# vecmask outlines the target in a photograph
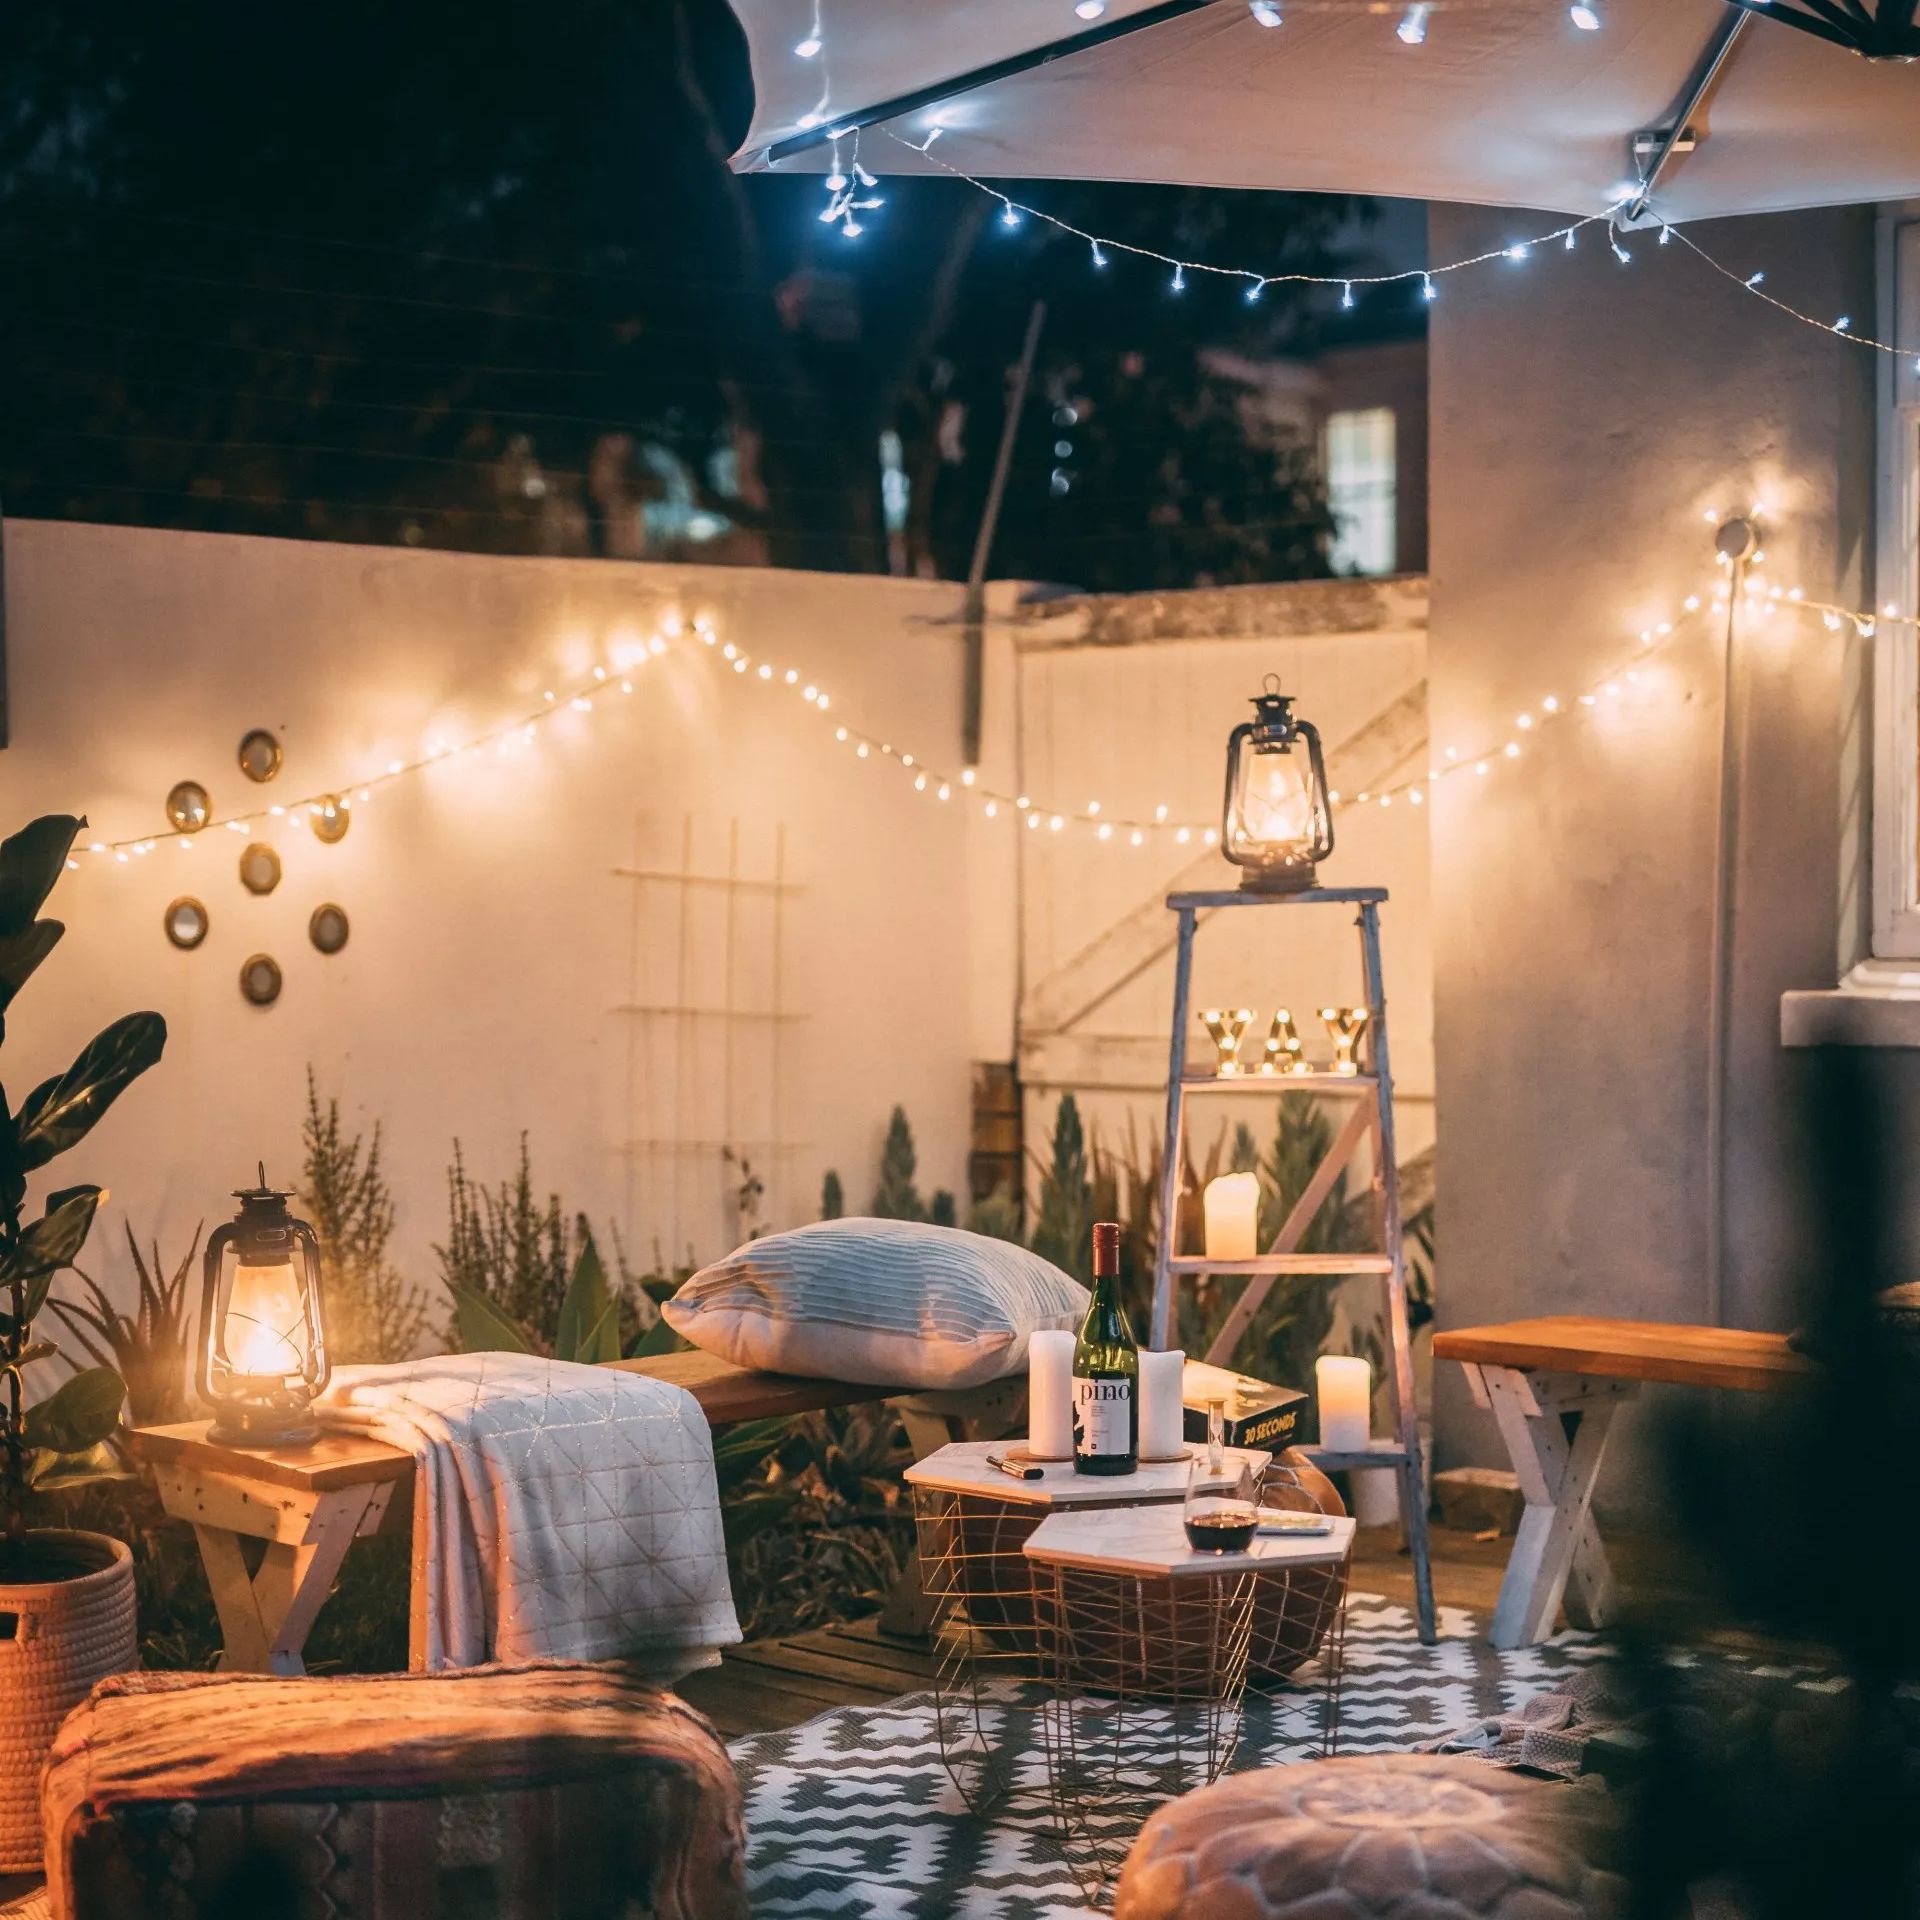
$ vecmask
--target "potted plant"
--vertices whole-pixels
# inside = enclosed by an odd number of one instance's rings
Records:
[[[136,1664],[132,1555],[124,1544],[102,1535],[26,1524],[34,1500],[115,1465],[107,1441],[117,1425],[125,1385],[112,1367],[77,1370],[51,1394],[28,1405],[25,1369],[60,1355],[56,1346],[33,1327],[57,1274],[78,1256],[103,1193],[97,1185],[77,1185],[46,1192],[39,1217],[27,1219],[29,1179],[84,1137],[129,1083],[160,1057],[166,1034],[160,1014],[141,1011],[112,1023],[65,1070],[35,1085],[14,1110],[0,1088],[0,1873],[37,1870],[42,1860],[37,1780],[54,1730],[97,1680]],[[84,820],[48,815],[0,843],[0,1063],[11,1002],[65,932],[60,922],[38,917]]]

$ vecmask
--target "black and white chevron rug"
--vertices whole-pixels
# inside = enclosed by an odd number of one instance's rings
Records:
[[[755,1920],[1082,1920],[1090,1911],[1058,1840],[1048,1801],[1040,1689],[1001,1685],[993,1693],[996,1711],[1006,1716],[999,1745],[1014,1756],[1010,1793],[985,1820],[971,1815],[942,1764],[931,1695],[913,1694],[882,1707],[837,1709],[791,1730],[740,1740],[731,1749],[744,1789]],[[1349,1607],[1339,1741],[1341,1752],[1405,1750],[1519,1703],[1597,1655],[1593,1636],[1570,1632],[1536,1648],[1501,1654],[1486,1644],[1482,1620],[1460,1609],[1440,1609],[1438,1644],[1422,1646],[1406,1610],[1374,1596],[1354,1594]],[[1271,1702],[1250,1703],[1235,1770],[1306,1758],[1319,1751],[1320,1692],[1304,1689]]]

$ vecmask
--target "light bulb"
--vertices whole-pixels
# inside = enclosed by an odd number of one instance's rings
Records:
[[[1599,14],[1593,6],[1584,4],[1575,4],[1569,7],[1569,16],[1572,23],[1577,29],[1586,32],[1598,31],[1602,24]]]
[[[1010,201],[1004,203],[1001,218],[1001,224],[1009,229],[1018,227],[1021,223],[1021,215],[1018,209]]]
[[[1431,7],[1425,0],[1416,0],[1416,4],[1410,5],[1396,28],[1397,37],[1406,45],[1423,45],[1427,35],[1427,28]]]
[[[1284,23],[1280,7],[1271,0],[1250,0],[1249,10],[1252,17],[1262,28],[1278,29]]]
[[[1079,18],[1089,21],[1098,20],[1107,11],[1107,0],[1076,0],[1074,11]]]
[[[793,52],[796,57],[805,60],[810,60],[818,56],[822,50],[824,42],[818,34],[810,33],[794,45]]]
[[[1098,241],[1091,242],[1091,263],[1097,269],[1104,269],[1108,263],[1108,259]]]

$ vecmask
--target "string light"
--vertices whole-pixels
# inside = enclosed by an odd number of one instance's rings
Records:
[[[535,740],[537,728],[564,713],[595,714],[595,690],[604,690],[615,671],[622,693],[633,692],[632,673],[667,650],[670,639],[712,648],[733,672],[769,689],[790,690],[823,716],[833,705],[827,692],[796,669],[756,658],[730,640],[723,642],[705,616],[688,626],[670,615],[629,660],[623,648],[609,663],[595,663],[574,685],[544,690],[538,706],[460,742],[434,738],[415,759],[390,759],[383,772],[202,824],[196,830],[88,842],[87,855],[124,866],[148,855],[166,838],[193,852],[197,836],[222,828],[246,836],[258,820],[365,805],[383,786],[491,747],[501,753]],[[947,803],[958,785],[979,801],[984,818],[995,819],[1009,809],[1036,832],[1043,822],[1056,835],[1071,826],[1090,828],[1096,841],[1140,848],[1163,837],[1177,847],[1217,844],[1216,826],[1172,821],[1168,804],[1156,804],[1150,820],[1115,815],[1095,796],[1077,810],[1048,810],[1023,793],[1013,797],[984,787],[974,766],[952,776],[925,765],[913,754],[841,722],[833,726],[834,743],[852,748],[857,761],[890,760],[914,775],[912,789]],[[1625,688],[1646,685],[1639,663],[1667,647],[1704,614],[1725,609],[1733,595],[1725,584],[1708,598],[1691,593],[1675,616],[1637,630],[1632,653],[1569,700],[1551,692],[1514,716],[1514,733],[1531,741],[1541,737],[1549,722],[1620,699]],[[1742,570],[1741,605],[1768,619],[1782,610],[1819,620],[1827,631],[1870,640],[1887,627],[1920,632],[1920,619],[1890,603],[1875,612],[1808,598],[1803,588],[1765,580],[1757,569],[1765,548],[1757,545]],[[1398,797],[1422,806],[1426,789],[1470,766],[1477,778],[1487,776],[1495,763],[1523,758],[1521,737],[1467,751],[1445,744],[1425,771],[1343,801],[1338,789],[1328,796],[1335,805],[1390,807]],[[1717,525],[1725,516],[1709,509],[1704,518]],[[1757,504],[1745,517],[1758,520],[1765,509]],[[1730,571],[1735,563],[1722,553],[1718,564]]]
[[[1284,25],[1280,7],[1271,0],[1250,0],[1249,11],[1253,20],[1263,28],[1276,29]]]
[[[1427,0],[1415,0],[1415,4],[1408,6],[1396,29],[1397,36],[1405,45],[1419,45],[1425,43],[1431,7]]]

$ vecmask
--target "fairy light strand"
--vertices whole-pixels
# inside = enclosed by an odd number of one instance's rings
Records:
[[[840,719],[826,690],[798,668],[759,658],[721,636],[710,620],[672,617],[625,660],[616,654],[576,680],[544,691],[539,704],[456,744],[433,739],[422,752],[331,787],[210,820],[198,827],[88,843],[86,854],[129,866],[171,840],[190,852],[206,835],[227,830],[247,837],[261,821],[365,806],[378,791],[435,767],[533,740],[541,729],[564,713],[592,714],[600,703],[631,696],[644,665],[675,647],[703,646],[739,679],[798,695],[818,716],[832,715],[833,739],[858,761],[893,767],[934,802],[971,804],[987,819],[1005,818],[1036,834],[1090,833],[1097,842],[1137,848],[1150,844],[1209,847],[1219,843],[1217,824],[1174,820],[1164,803],[1147,815],[1111,812],[1097,797],[1077,806],[1049,806],[1024,793],[986,787],[975,767],[944,771],[886,738]],[[1734,591],[1725,581],[1708,595],[1690,595],[1673,617],[1639,630],[1631,651],[1567,698],[1550,692],[1516,714],[1511,732],[1473,748],[1439,747],[1425,770],[1351,793],[1332,788],[1329,802],[1344,813],[1365,807],[1389,808],[1398,800],[1422,807],[1431,788],[1456,775],[1486,776],[1508,762],[1526,757],[1555,723],[1603,708],[1646,682],[1645,664],[1667,652],[1700,618],[1725,612]],[[1764,546],[1742,566],[1741,607],[1769,619],[1782,612],[1820,620],[1826,629],[1869,639],[1888,627],[1920,632],[1920,619],[1890,604],[1873,613],[1820,600],[1762,577]]]
[[[1577,219],[1525,240],[1511,242],[1436,266],[1371,274],[1279,272],[1188,259],[1086,229],[1013,196],[931,152],[943,129],[936,127],[920,142],[883,126],[875,129],[931,165],[1001,204],[1001,224],[1015,228],[1029,218],[1087,245],[1095,268],[1105,268],[1113,254],[1130,255],[1171,270],[1170,290],[1184,292],[1190,273],[1244,283],[1247,302],[1257,302],[1268,286],[1291,284],[1341,289],[1340,307],[1354,308],[1354,289],[1418,283],[1423,301],[1437,300],[1439,278],[1500,262],[1523,263],[1538,249],[1558,240],[1562,251],[1574,250],[1579,235],[1588,228],[1604,227],[1610,249],[1621,266],[1631,265],[1635,254],[1624,242],[1638,232],[1653,231],[1661,248],[1677,241],[1733,287],[1802,325],[1886,356],[1908,359],[1920,375],[1920,348],[1880,339],[1855,327],[1848,313],[1828,319],[1797,306],[1766,289],[1766,269],[1743,273],[1724,263],[1679,227],[1655,215],[1647,227],[1624,228],[1620,216],[1640,197],[1638,188],[1619,194],[1604,211]],[[837,209],[821,214],[824,223],[840,217]],[[858,136],[851,131],[836,136],[836,157],[839,139]],[[837,158],[829,184],[840,174]],[[863,231],[855,222],[850,235]]]

